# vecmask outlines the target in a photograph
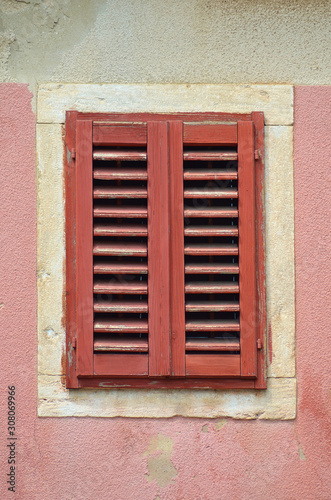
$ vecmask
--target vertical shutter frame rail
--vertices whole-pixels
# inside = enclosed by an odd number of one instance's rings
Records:
[[[266,389],[265,357],[266,315],[264,253],[264,118],[261,112],[242,114],[207,113],[150,114],[99,114],[70,111],[66,114],[65,152],[66,228],[66,384],[68,388],[91,387],[173,388]],[[222,342],[222,351],[213,353],[213,347],[218,345],[213,333],[208,336],[210,352],[199,352],[199,345],[189,332],[199,331],[199,323],[186,319],[187,338],[185,342],[185,311],[194,311],[195,295],[184,296],[193,279],[200,279],[198,274],[208,271],[210,283],[217,282],[218,272],[237,272],[234,266],[200,264],[201,271],[191,264],[184,264],[184,233],[189,242],[194,242],[202,227],[184,226],[184,189],[186,199],[200,196],[199,189],[183,187],[185,182],[209,185],[211,181],[224,182],[237,174],[215,170],[186,169],[183,177],[183,161],[195,162],[200,159],[211,163],[215,158],[215,148],[221,147],[223,160],[235,160],[237,144],[238,168],[240,345],[240,354],[226,352],[239,345],[236,341]],[[96,301],[95,311],[118,311],[118,318],[124,318],[131,304],[148,317],[148,345],[139,339],[130,346],[129,334],[119,334],[126,341],[94,342],[93,312],[93,155],[101,163],[112,155],[120,161],[145,161],[147,152],[147,173],[139,166],[121,168],[120,175],[108,166],[94,173],[94,179],[101,179],[94,190],[94,199],[115,199],[111,223],[95,223],[94,235],[103,243],[103,234],[114,241],[117,256],[119,246],[139,249],[136,243],[126,245],[126,237],[135,242],[146,235],[132,204],[128,206],[128,215],[124,215],[120,199],[136,197],[133,191],[127,194],[121,186],[134,179],[147,183],[147,214],[148,242],[147,252],[148,280],[147,302],[125,302],[125,295],[119,295],[121,302],[108,304]],[[220,226],[207,226],[203,232],[205,241],[212,241],[208,234],[220,238],[238,233]],[[125,268],[132,274],[138,270],[144,273],[145,264],[122,265],[122,258],[118,257],[117,264],[111,264],[107,273],[118,271],[119,277]],[[222,305],[208,303],[207,310],[223,311],[238,310],[226,302]],[[212,211],[190,211],[185,204],[185,217],[211,217]],[[123,331],[144,331],[145,327],[129,320]],[[206,187],[200,197],[228,197],[226,192],[212,193]],[[212,262],[210,244],[201,254],[202,262]],[[226,329],[213,320],[204,326],[210,331]],[[128,345],[129,352],[115,352],[119,344]],[[104,273],[103,263],[95,265],[94,273]],[[112,189],[103,179],[119,179]],[[141,199],[144,195],[141,187],[136,194]],[[117,331],[116,322],[110,325],[112,331]]]

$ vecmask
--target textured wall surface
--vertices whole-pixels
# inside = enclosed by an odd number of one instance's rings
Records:
[[[25,85],[5,84],[0,87],[0,124],[2,181],[0,190],[1,252],[0,259],[2,274],[0,307],[2,396],[0,400],[0,497],[27,500],[80,500],[84,499],[127,500],[233,500],[270,498],[274,500],[329,500],[331,491],[330,442],[330,370],[328,366],[330,301],[330,259],[326,258],[330,247],[330,219],[329,215],[331,146],[327,131],[331,128],[331,88],[303,88],[296,89],[295,110],[295,140],[296,260],[298,409],[296,421],[237,421],[226,419],[205,420],[188,418],[150,419],[37,418],[36,266],[36,206],[34,134],[35,122],[31,109],[31,95]],[[7,471],[6,389],[9,384],[17,387],[17,494],[6,491],[5,475]]]
[[[330,46],[331,2],[327,0],[204,0],[148,0],[93,0],[46,0],[0,0],[0,80],[35,83],[40,81],[73,82],[89,82],[260,83],[326,84],[330,82]]]

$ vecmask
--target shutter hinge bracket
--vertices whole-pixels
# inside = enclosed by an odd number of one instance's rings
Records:
[[[258,350],[262,349],[262,342],[260,338],[258,339],[257,340],[257,349],[260,349]]]
[[[75,336],[72,340],[72,348],[75,349],[76,349],[76,338]]]
[[[257,148],[254,152],[254,156],[255,160],[259,160],[261,158],[261,154],[260,150],[257,150]]]
[[[72,148],[71,155],[72,159],[75,159],[76,157],[76,149],[74,148]]]

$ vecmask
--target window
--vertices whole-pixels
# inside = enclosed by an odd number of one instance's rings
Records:
[[[265,388],[264,348],[265,336],[265,303],[263,217],[263,113],[235,114],[214,113],[194,114],[92,114],[69,111],[66,120],[67,167],[66,172],[66,217],[67,387],[240,388]]]

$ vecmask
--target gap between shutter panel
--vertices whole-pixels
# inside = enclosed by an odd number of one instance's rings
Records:
[[[184,168],[183,172],[184,186],[184,244],[185,266],[185,291],[186,373],[188,377],[240,376],[240,325],[238,236],[238,156],[236,144],[222,145],[222,134],[225,129],[223,125],[218,132],[216,125],[205,128],[201,124],[202,136],[206,145],[186,145],[183,152]],[[212,138],[208,144],[208,132]]]
[[[126,125],[103,128],[112,138],[111,143],[93,147],[93,196],[94,200],[93,215],[93,239],[94,345],[95,373],[99,375],[120,376],[148,376],[148,259],[147,226],[148,222],[147,211],[147,176],[146,145],[140,142],[132,144],[132,131]]]

